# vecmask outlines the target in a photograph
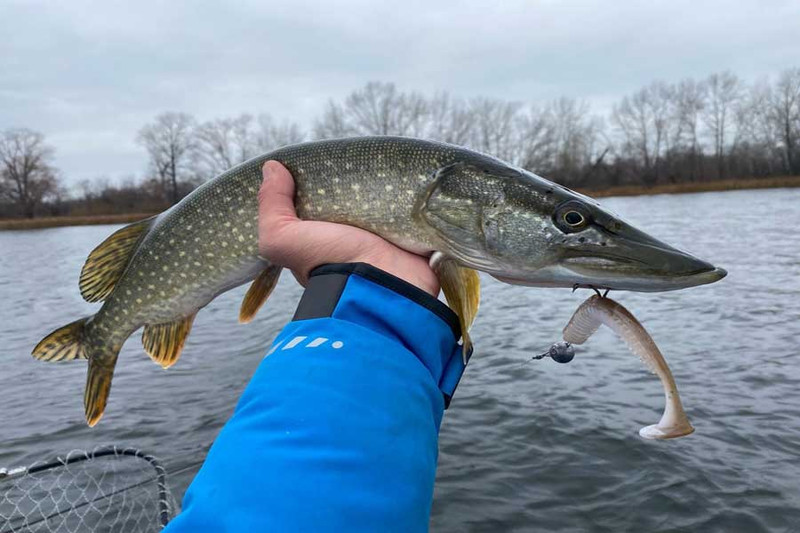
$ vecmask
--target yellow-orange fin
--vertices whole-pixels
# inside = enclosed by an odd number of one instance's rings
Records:
[[[114,357],[110,366],[98,362],[98,359],[90,358],[89,362],[86,386],[84,396],[85,418],[90,427],[94,427],[103,415],[108,400],[116,357]]]
[[[472,347],[472,342],[469,335],[469,331],[477,315],[480,301],[480,280],[477,271],[459,265],[453,260],[435,253],[430,261],[436,273],[448,304],[458,316],[462,332],[463,348],[465,363],[467,355]]]
[[[239,323],[249,323],[269,297],[278,281],[282,268],[277,266],[269,266],[257,276],[250,286],[241,304],[239,315]]]
[[[155,218],[151,217],[134,223],[119,229],[107,238],[90,253],[83,266],[80,277],[79,285],[81,294],[86,301],[93,302],[102,301],[107,298],[124,272],[137,245],[142,236],[147,233]]]
[[[88,316],[60,328],[52,332],[39,342],[32,352],[32,356],[39,360],[51,362],[65,361],[88,358],[83,341],[83,332]]]
[[[189,316],[167,323],[145,325],[142,337],[142,343],[145,350],[152,360],[160,365],[165,369],[175,364],[180,356],[186,339],[191,329],[196,313]]]

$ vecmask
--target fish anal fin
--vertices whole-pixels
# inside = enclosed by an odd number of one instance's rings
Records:
[[[86,301],[95,302],[104,300],[112,291],[115,285],[122,275],[139,240],[147,232],[154,221],[154,216],[126,226],[118,230],[108,237],[90,253],[85,262],[81,271],[79,285],[81,294]]]
[[[480,280],[477,271],[458,265],[455,261],[436,253],[430,260],[449,305],[457,315],[461,327],[463,343],[463,351],[465,360],[472,346],[469,331],[477,315],[480,301]]]
[[[186,339],[191,329],[196,313],[189,316],[166,323],[145,325],[142,337],[142,343],[145,350],[152,360],[166,369],[175,364],[179,358]]]
[[[282,269],[281,267],[271,265],[262,271],[255,279],[250,286],[241,304],[239,315],[239,323],[249,323],[255,316],[260,307],[266,302],[277,283]]]
[[[84,334],[84,329],[89,317],[85,317],[60,328],[52,332],[39,342],[32,352],[32,356],[39,360],[50,362],[66,361],[78,359],[88,359],[83,340]]]

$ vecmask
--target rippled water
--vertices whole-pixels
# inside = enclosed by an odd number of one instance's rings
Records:
[[[652,234],[729,270],[729,278],[710,286],[659,294],[614,293],[647,327],[669,361],[696,433],[688,438],[660,443],[639,439],[638,428],[658,421],[664,404],[661,386],[608,330],[602,330],[583,347],[570,365],[527,359],[555,342],[573,310],[590,293],[511,287],[485,277],[481,314],[473,333],[477,351],[442,426],[432,529],[439,531],[799,531],[800,520],[800,190],[773,190],[607,199],[602,202]],[[243,288],[224,294],[199,314],[180,363],[165,373],[145,357],[137,336],[124,346],[106,416],[96,429],[86,428],[82,414],[84,363],[50,365],[31,360],[28,352],[45,333],[96,309],[80,299],[76,280],[85,255],[115,227],[101,226],[0,233],[0,467],[24,464],[75,448],[91,448],[100,443],[120,443],[145,448],[163,459],[172,473],[173,490],[180,497],[267,346],[292,313],[300,292],[288,275],[251,325],[238,325],[236,318]]]

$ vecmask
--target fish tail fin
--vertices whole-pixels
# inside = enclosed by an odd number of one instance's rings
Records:
[[[59,328],[52,332],[39,342],[33,350],[31,355],[36,359],[51,362],[65,361],[88,358],[86,346],[84,342],[85,334],[85,327],[90,317],[83,318]]]
[[[112,364],[109,365],[105,362],[105,358],[90,358],[89,362],[86,386],[84,396],[85,418],[90,427],[94,427],[103,415],[109,394],[116,360],[116,354],[114,354]]]
[[[92,338],[91,328],[87,327],[93,317],[86,317],[55,330],[38,343],[32,352],[32,356],[37,359],[50,362],[83,359],[89,359],[87,380],[84,397],[84,403],[86,419],[89,426],[94,426],[101,418],[105,409],[118,353],[122,346]]]

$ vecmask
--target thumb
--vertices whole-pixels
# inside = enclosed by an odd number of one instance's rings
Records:
[[[263,258],[268,258],[270,249],[279,243],[286,228],[299,221],[294,206],[294,197],[295,185],[292,176],[284,166],[276,161],[267,161],[262,168],[263,180],[258,193],[259,208],[258,215],[258,245],[259,255]]]
[[[277,161],[267,161],[262,168],[263,180],[258,194],[259,204],[259,220],[271,226],[283,219],[293,220],[297,218],[294,206],[294,198],[295,186],[293,178],[287,169]]]

